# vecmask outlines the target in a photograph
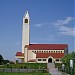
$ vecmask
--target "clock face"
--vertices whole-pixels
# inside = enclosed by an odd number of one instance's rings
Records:
[[[28,23],[28,19],[25,19],[25,23]]]

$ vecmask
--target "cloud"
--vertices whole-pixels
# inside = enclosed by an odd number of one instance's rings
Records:
[[[37,27],[41,27],[49,24],[48,22],[46,22],[42,23],[34,24],[33,26]]]
[[[70,22],[74,20],[74,18],[70,17],[66,17],[66,19],[64,20],[57,20],[56,22],[52,23],[53,25],[60,26],[69,24]]]
[[[36,24],[33,26],[40,27],[44,24],[40,23],[38,24]]]
[[[51,24],[58,28],[59,33],[58,31],[59,34],[68,35],[75,36],[75,32],[74,34],[75,30],[75,27],[70,27],[69,24],[75,19],[71,17],[68,17],[64,20],[57,20],[56,22],[52,23]],[[66,26],[67,25],[69,26]]]
[[[60,34],[69,35],[75,36],[75,35],[74,31],[75,33],[75,29],[70,27],[62,26],[61,26],[59,30],[61,31],[59,32]]]

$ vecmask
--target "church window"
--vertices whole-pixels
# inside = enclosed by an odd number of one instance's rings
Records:
[[[45,51],[44,50],[44,52],[45,52]]]
[[[61,52],[59,51],[58,51],[59,53]]]
[[[43,59],[43,61],[46,61],[46,59]]]
[[[43,52],[43,51],[42,50],[42,52]]]
[[[41,52],[40,50],[39,52]]]
[[[35,52],[36,54],[36,51]]]
[[[38,59],[38,61],[41,61],[41,59]]]
[[[28,19],[25,19],[25,23],[28,23]]]
[[[37,52],[38,52],[38,51],[37,50]]]
[[[59,59],[56,59],[56,61],[59,61]]]
[[[51,53],[53,52],[52,50]]]
[[[61,52],[62,54],[62,51]]]
[[[49,50],[49,52],[50,52],[50,51]]]
[[[55,54],[55,51],[54,52]]]
[[[47,52],[48,52],[48,51],[47,50]]]
[[[56,52],[57,54],[57,51]]]

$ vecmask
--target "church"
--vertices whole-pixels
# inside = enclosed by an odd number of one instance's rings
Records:
[[[68,55],[68,45],[66,44],[31,44],[30,41],[30,19],[28,11],[27,10],[23,18],[23,22],[22,33],[22,52],[17,52],[16,54],[16,58],[23,60],[22,61],[22,63],[28,63],[26,62],[31,63],[54,63],[52,62],[59,63],[63,63],[61,62],[61,58],[63,58],[67,53]]]

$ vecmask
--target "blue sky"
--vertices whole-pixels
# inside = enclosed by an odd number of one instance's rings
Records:
[[[0,0],[0,54],[2,54],[5,60],[6,59],[15,60],[15,55],[17,51],[21,51],[21,47],[22,33],[22,21],[25,11],[28,9],[30,16],[30,42],[33,43],[46,43],[51,44],[55,43],[68,44],[69,48],[69,52],[74,51],[74,45],[75,39],[74,41],[75,36],[74,29],[75,28],[74,25],[74,19],[75,21],[74,14],[74,0]]]

